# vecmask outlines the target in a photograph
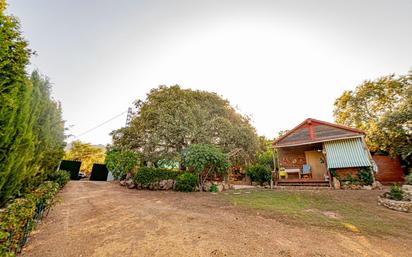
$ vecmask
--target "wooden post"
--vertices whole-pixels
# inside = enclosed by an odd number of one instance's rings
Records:
[[[329,185],[332,189],[333,185],[333,180],[332,175],[328,167],[328,165],[326,155],[327,154],[326,151],[324,144],[322,144],[322,150],[321,154],[324,160],[324,165],[326,169],[329,180]],[[325,150],[325,155],[324,153]]]
[[[276,165],[276,161],[278,157],[278,154],[275,155],[275,149],[273,146],[273,155],[274,169],[272,173],[271,184],[271,189],[273,189],[273,176],[275,179],[275,186],[277,186],[277,181],[278,181],[277,177],[278,173],[276,169]],[[278,161],[277,161],[278,164],[280,162]]]
[[[362,138],[362,142],[364,147],[364,149],[366,152],[370,160],[371,164],[370,171],[372,175],[372,180],[374,184],[376,180],[375,181],[375,176],[374,171],[372,166],[372,162],[374,162],[373,158],[366,144],[366,142],[364,136],[360,137]]]

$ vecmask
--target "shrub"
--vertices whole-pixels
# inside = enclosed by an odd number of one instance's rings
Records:
[[[182,152],[182,156],[183,164],[187,167],[197,175],[199,179],[198,181],[200,190],[203,190],[204,184],[207,179],[214,176],[221,177],[225,176],[230,165],[227,155],[223,153],[221,149],[213,145],[201,144],[193,144],[188,147]]]
[[[361,184],[366,185],[371,185],[373,182],[373,177],[372,172],[370,168],[371,167],[366,167],[362,168],[359,168],[357,174],[357,176]]]
[[[394,185],[390,187],[389,198],[394,200],[401,201],[403,199],[403,195],[404,193],[402,189],[399,185]]]
[[[360,183],[359,178],[356,177],[349,173],[350,174],[347,174],[344,180],[344,181],[349,183],[350,184],[358,184]]]
[[[32,218],[36,210],[36,204],[33,198],[18,198],[13,201],[6,209],[5,211],[0,214],[0,256],[14,256],[14,253],[19,252],[23,244],[26,229],[29,225]]]
[[[26,197],[31,198],[33,198],[33,200],[36,204],[36,207],[44,209],[44,208],[48,208],[52,205],[52,201],[54,196],[59,190],[61,188],[59,183],[50,181],[46,181],[30,194]]]
[[[127,173],[132,171],[140,163],[139,156],[136,152],[128,150],[111,150],[106,153],[105,163],[108,169],[112,172],[113,176],[116,180],[125,178]]]
[[[412,185],[412,173],[408,175],[405,177],[405,184],[410,185]]]
[[[184,173],[179,175],[176,179],[176,183],[175,188],[177,191],[186,192],[192,192],[196,190],[196,187],[198,183],[198,177],[191,173],[186,172]]]
[[[149,167],[140,167],[133,177],[133,180],[135,184],[140,184],[144,186],[147,186],[152,183],[164,180],[171,179],[175,180],[181,173],[180,171],[165,169]]]
[[[251,179],[253,181],[258,182],[261,184],[265,182],[269,182],[271,180],[272,172],[269,166],[260,164],[256,164],[254,165],[250,165],[247,169],[247,174]]]
[[[60,171],[55,171],[48,174],[47,176],[47,180],[49,181],[53,181],[57,183],[61,189],[64,185],[66,185],[70,179],[70,172],[62,170],[58,170]]]
[[[21,198],[16,199],[5,208],[4,211],[0,212],[0,256],[14,256],[15,253],[20,251],[25,242],[30,231],[35,227],[36,221],[40,218],[43,211],[51,206],[53,202],[53,198],[61,186],[56,182],[49,181],[40,185],[37,189]]]

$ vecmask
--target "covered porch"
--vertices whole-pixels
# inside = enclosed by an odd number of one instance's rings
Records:
[[[294,185],[317,185],[332,186],[332,181],[331,170],[339,172],[352,172],[359,167],[371,166],[370,155],[368,150],[364,142],[364,132],[344,126],[317,120],[309,118],[273,142],[273,145],[276,155],[278,167],[275,171],[274,178],[275,185],[283,184]]]
[[[299,185],[302,184],[306,184],[315,186],[319,184],[330,185],[330,175],[327,166],[324,146],[323,143],[316,143],[312,144],[278,148],[277,151],[277,156],[279,165],[279,169],[275,174],[275,184],[286,184],[286,183]]]

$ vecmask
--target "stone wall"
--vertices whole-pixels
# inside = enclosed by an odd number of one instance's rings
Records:
[[[128,178],[128,179],[120,181],[120,185],[125,186],[130,189],[136,189],[157,190],[174,190],[175,188],[176,181],[171,179],[167,180],[164,180],[152,183],[148,185],[136,184],[135,184],[131,178]],[[213,184],[214,185],[215,185],[218,192],[220,192],[224,190],[228,190],[231,186],[229,184],[223,181],[206,181],[203,190],[207,192],[209,192]]]
[[[129,179],[128,179],[121,181],[120,180],[120,185],[125,186],[130,189],[134,189],[135,188],[139,189],[158,190],[173,190],[175,187],[175,180],[170,179],[168,180],[164,180],[152,183],[148,185],[137,184],[136,185],[130,177]]]
[[[403,199],[402,201],[398,201],[387,198],[387,196],[388,192],[381,196],[378,196],[378,205],[384,206],[390,209],[403,212],[408,212],[412,213],[412,185],[403,185],[402,188],[404,192]]]
[[[382,196],[378,196],[378,205],[381,205],[394,210],[404,212],[412,212],[412,202],[408,201],[398,201],[386,198]]]

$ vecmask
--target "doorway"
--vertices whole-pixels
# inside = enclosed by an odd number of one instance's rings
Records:
[[[312,179],[319,180],[324,180],[324,175],[326,174],[326,170],[322,162],[322,153],[318,151],[305,151],[306,163],[310,165],[312,174]]]

